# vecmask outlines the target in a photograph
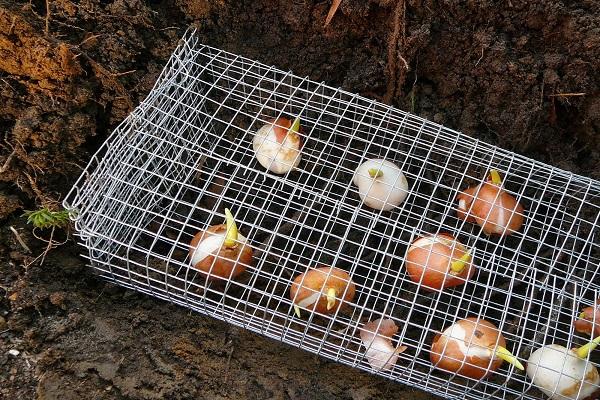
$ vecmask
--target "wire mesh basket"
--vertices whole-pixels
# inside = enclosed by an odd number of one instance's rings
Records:
[[[150,94],[115,131],[96,154],[65,201],[91,265],[101,277],[122,286],[169,301],[356,368],[362,369],[449,398],[544,399],[544,395],[525,374],[507,363],[479,380],[440,370],[430,361],[431,342],[438,333],[465,317],[485,318],[502,330],[509,349],[524,363],[535,349],[555,342],[571,349],[590,341],[589,335],[573,331],[573,320],[583,307],[593,307],[600,296],[599,183],[498,148],[394,108],[206,45],[190,30],[181,41]],[[463,285],[429,292],[409,278],[404,265],[408,246],[419,236],[449,232],[472,251],[476,274]],[[479,182],[493,168],[504,176],[504,186],[525,208],[525,223],[519,231],[507,236],[487,236],[478,225],[456,217],[456,198],[460,191]],[[209,280],[190,264],[190,242],[195,234],[223,221],[225,207],[231,209],[255,256],[241,276],[220,281]],[[299,318],[289,295],[293,280],[308,269],[324,264],[346,270],[356,285],[356,293],[346,308],[328,314],[305,309]],[[301,117],[303,129],[302,159],[297,168],[283,175],[272,174],[257,162],[251,143],[255,132],[270,120],[284,115]],[[408,199],[388,212],[365,207],[352,180],[357,167],[369,158],[389,160],[401,168],[409,183]],[[380,318],[391,319],[399,329],[387,339],[407,347],[387,369],[371,366],[361,336],[366,323]]]

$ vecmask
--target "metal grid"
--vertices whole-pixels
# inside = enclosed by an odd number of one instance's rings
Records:
[[[365,370],[450,398],[544,398],[525,375],[506,364],[486,379],[474,380],[434,369],[428,355],[434,335],[464,317],[482,317],[495,324],[504,333],[510,350],[524,363],[532,352],[543,344],[557,343],[570,347],[586,343],[590,338],[572,331],[573,316],[600,297],[600,243],[599,239],[600,183],[494,147],[400,110],[200,43],[194,32],[187,32],[146,100],[119,126],[95,156],[65,202],[65,207],[76,212],[75,224],[91,265],[105,279],[217,318],[351,366]],[[448,231],[474,251],[477,273],[468,284],[438,292],[425,292],[410,280],[403,265],[407,247],[417,236]],[[223,284],[207,282],[190,264],[188,249],[194,233],[223,222],[223,208],[233,209],[240,228],[254,251],[254,262],[242,276]],[[527,209],[524,228],[507,238],[487,237],[478,226],[456,218],[456,194],[479,181],[492,167],[505,177],[504,185]],[[325,315],[304,311],[301,318],[296,317],[288,294],[292,279],[310,268],[323,264],[347,270],[358,287],[349,311]],[[257,163],[252,150],[252,136],[270,117],[300,116],[305,131],[300,168],[282,176],[269,173]],[[407,177],[411,191],[405,203],[391,211],[377,211],[363,206],[351,178],[355,170],[366,158],[384,158],[397,164]],[[408,347],[392,370],[374,371],[366,360],[359,332],[364,323],[381,317],[391,318],[400,329],[392,340]]]

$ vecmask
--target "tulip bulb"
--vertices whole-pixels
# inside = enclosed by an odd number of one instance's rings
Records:
[[[366,161],[357,168],[353,178],[353,182],[358,188],[359,192],[359,196],[366,205],[374,209],[388,211],[401,204],[406,198],[408,194],[408,183],[405,176],[401,171],[399,167],[388,161],[381,159],[372,159]]]
[[[239,233],[233,217],[228,209],[225,209],[226,219],[226,224],[215,225],[210,227],[205,231],[198,232],[193,238],[191,242],[189,251],[191,263],[195,268],[206,274],[209,279],[233,279],[246,270],[247,265],[251,264],[253,253],[251,247],[247,245],[247,239]]]
[[[354,298],[356,289],[355,284],[347,272],[337,268],[331,267],[318,267],[320,268],[310,269],[295,278],[290,290],[290,298],[293,302],[296,315],[300,318],[300,310],[303,309],[313,310],[319,313],[326,314],[336,313],[343,303],[350,303]]]
[[[505,360],[519,369],[525,369],[522,365],[506,348],[506,340],[495,325],[485,320],[470,317],[459,321],[443,331],[434,338],[430,354],[430,360],[435,367],[440,369],[473,379],[482,379],[500,367]]]
[[[575,322],[575,330],[579,332],[594,336],[600,336],[600,299],[598,299],[595,306],[585,307],[579,315]]]
[[[572,400],[597,399],[594,395],[600,393],[600,378],[597,368],[586,359],[592,346],[585,347],[575,350],[571,350],[556,344],[551,344],[540,348],[533,352],[529,358],[526,372],[528,376],[538,388],[552,400],[574,399]]]
[[[429,290],[440,290],[449,287],[454,287],[463,284],[473,276],[476,268],[472,263],[472,257],[467,248],[451,235],[442,233],[419,238],[412,243],[406,254],[406,269],[411,280]]]
[[[475,222],[482,227],[483,231],[489,235],[509,235],[517,231],[522,227],[524,220],[524,208],[513,196],[502,189],[502,181],[496,169],[490,172],[491,180],[478,185],[471,187],[462,192],[457,196],[458,202],[457,217],[468,222]]]
[[[268,170],[276,174],[285,174],[298,166],[301,160],[301,151],[302,141],[299,134],[300,130],[300,121],[297,117],[293,122],[289,119],[280,117],[261,127],[254,136],[253,141],[253,149],[259,163]]]
[[[407,347],[400,345],[396,347],[393,345],[391,339],[393,335],[397,333],[398,329],[393,320],[389,319],[379,319],[366,323],[360,331],[360,336],[364,346],[367,350],[365,356],[373,369],[380,370],[391,370],[396,363],[399,354],[405,351]]]

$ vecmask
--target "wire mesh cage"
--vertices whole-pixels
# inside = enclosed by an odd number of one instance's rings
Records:
[[[483,366],[485,376],[475,378],[441,369],[430,357],[433,340],[455,323],[469,317],[493,323],[504,336],[507,348],[524,364],[536,349],[554,343],[573,349],[590,341],[591,334],[574,330],[573,322],[584,307],[594,307],[600,295],[599,183],[498,148],[394,108],[206,45],[190,30],[181,41],[150,94],[116,130],[97,153],[65,201],[65,207],[70,210],[90,264],[101,277],[120,285],[169,301],[356,368],[362,369],[449,398],[545,399],[534,381],[510,364]],[[450,234],[470,251],[474,274],[459,285],[430,291],[406,272],[406,256],[411,244],[420,236]],[[478,224],[457,217],[457,195],[466,188],[480,183],[492,169],[500,172],[503,187],[524,207],[524,225],[510,235],[487,235]],[[224,208],[230,208],[254,256],[239,276],[211,280],[191,263],[190,243],[197,233],[224,222]],[[252,146],[256,131],[282,116],[299,117],[302,125],[301,161],[285,174],[274,174],[258,163]],[[366,159],[385,159],[397,165],[408,179],[407,200],[388,211],[366,207],[353,180],[357,169]],[[313,305],[297,310],[291,291],[294,280],[311,268],[332,265],[351,276],[355,293],[340,306],[322,312]],[[398,349],[377,366],[372,357],[375,345],[360,333],[377,331],[393,321],[391,333],[378,336]],[[599,359],[593,353],[582,362],[590,366]],[[578,385],[570,398],[582,396],[584,385]]]

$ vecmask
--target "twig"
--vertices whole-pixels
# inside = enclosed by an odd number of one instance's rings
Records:
[[[35,194],[42,203],[43,207],[48,205],[56,202],[50,201],[48,201],[48,199],[38,187],[36,182],[35,181],[28,173],[24,172],[24,175],[28,178],[31,188]],[[50,208],[52,207],[47,207]]]
[[[97,303],[97,302],[103,294],[105,289],[105,287],[103,287],[99,294],[95,299],[96,300],[92,301],[93,304]]]
[[[53,247],[53,237],[55,229],[54,226],[51,231],[49,240],[47,245],[46,248],[42,254],[42,257],[40,261],[40,265],[43,265],[45,258],[47,254]],[[34,233],[34,234],[38,239],[43,240],[42,238],[38,236]]]
[[[16,155],[17,151],[14,147],[12,151],[6,159],[4,163],[0,169],[0,173],[4,173],[8,168],[11,162],[15,155]]]
[[[341,0],[333,0],[332,4],[330,8],[323,27],[327,27],[331,21],[338,9],[341,3]]]
[[[482,46],[481,49],[481,55],[477,61],[476,60],[475,66],[479,66],[478,65],[483,58],[484,56],[484,46]]]
[[[14,27],[15,27],[16,17],[17,16],[13,16],[12,22],[8,32],[8,36],[12,35]]]
[[[131,70],[129,71],[117,73],[112,73],[113,78],[114,77],[118,77],[129,74],[136,72],[138,70]]]
[[[47,37],[49,34],[49,25],[51,13],[50,10],[50,0],[46,0],[46,8],[45,27],[45,33]]]
[[[16,238],[19,243],[27,253],[31,253],[31,250],[23,240],[19,233],[18,232],[13,226],[9,226],[9,229],[12,231]]]
[[[2,78],[1,80],[9,87],[13,90],[13,92],[17,93],[17,92],[14,87],[11,87],[13,86],[9,84],[7,80],[6,82],[6,79]]]
[[[48,239],[43,238],[36,233],[36,228],[34,228],[32,232],[34,236],[38,239],[42,241],[47,242],[47,245],[44,251],[33,260],[24,266],[25,270],[26,269],[33,264],[39,259],[41,258],[40,265],[43,265],[46,256],[49,252],[51,250],[66,243],[69,239],[68,237],[62,242],[58,242],[53,240],[55,229],[53,226],[50,234],[50,238]]]
[[[235,348],[233,345],[230,350],[228,352],[228,356],[226,364],[226,376],[228,376],[233,352],[234,352]],[[227,379],[224,380],[227,381]]]
[[[561,93],[548,95],[548,97],[571,97],[584,96],[587,94],[585,93],[580,92],[578,93]]]
[[[84,32],[86,32],[86,30],[80,27],[63,22],[58,20],[54,20],[53,23],[58,24],[62,26],[78,30]]]
[[[102,36],[101,34],[96,34],[88,37],[81,42],[77,45],[78,47],[83,45],[84,44],[88,41],[96,38]]]
[[[28,155],[23,145],[19,140],[15,139],[16,143],[19,145],[20,149],[17,150],[17,155],[19,158],[21,160],[31,167],[34,171],[38,171],[42,174],[44,174],[44,170],[29,159]],[[12,147],[16,149],[16,145]]]
[[[399,53],[398,56],[399,60],[402,61],[404,67],[407,71],[409,70],[409,66],[407,62],[403,56]]]

